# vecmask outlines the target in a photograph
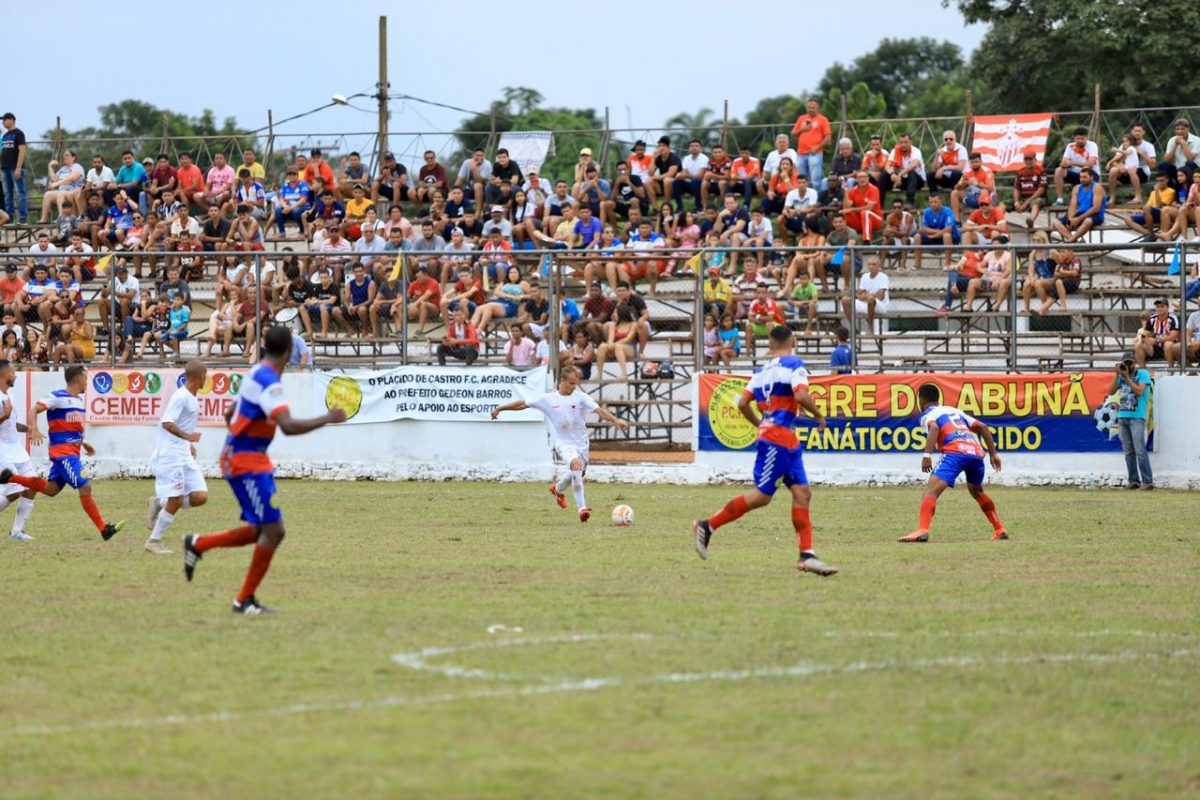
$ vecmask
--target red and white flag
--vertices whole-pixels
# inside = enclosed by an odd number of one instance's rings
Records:
[[[1029,114],[1030,115],[976,116],[974,124],[974,136],[971,151],[980,153],[984,164],[996,172],[1011,172],[1021,169],[1026,150],[1035,153],[1039,162],[1044,161],[1047,139],[1051,122],[1051,115]]]

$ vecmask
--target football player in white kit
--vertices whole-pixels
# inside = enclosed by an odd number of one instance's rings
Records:
[[[6,360],[0,360],[0,465],[18,475],[35,476],[37,472],[20,437],[27,430],[24,424],[18,422],[9,393],[18,378],[15,365]],[[25,533],[24,528],[33,509],[33,499],[37,492],[11,483],[4,485],[0,499],[0,510],[7,508],[18,496],[16,514],[10,533],[11,538],[17,540],[30,540],[34,538]]]
[[[583,479],[589,459],[590,442],[587,429],[587,415],[594,410],[600,418],[626,431],[628,424],[597,404],[593,398],[578,388],[582,373],[574,365],[561,369],[558,389],[528,402],[520,400],[496,407],[491,414],[493,421],[502,412],[535,409],[543,413],[552,432],[552,447],[557,456],[568,465],[568,470],[558,482],[550,484],[550,490],[561,508],[567,508],[565,491],[569,484],[572,488],[581,522],[587,522],[592,514],[585,501]]]
[[[197,430],[199,415],[199,406],[196,394],[204,385],[207,374],[205,363],[194,359],[185,364],[185,384],[178,388],[164,409],[159,425],[157,446],[150,463],[155,472],[155,495],[149,499],[147,526],[153,530],[145,544],[145,550],[158,556],[171,553],[162,543],[162,537],[175,520],[175,516],[181,508],[192,508],[204,505],[208,497],[206,481],[195,459],[195,444],[202,436]]]

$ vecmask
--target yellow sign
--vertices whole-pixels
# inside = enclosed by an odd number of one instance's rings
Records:
[[[352,418],[360,411],[363,399],[362,389],[354,379],[346,376],[340,376],[330,381],[327,387],[325,395],[325,404],[328,409],[340,408],[345,412],[347,419]]]
[[[758,430],[742,414],[737,405],[748,383],[745,378],[728,378],[714,388],[707,410],[708,420],[714,435],[726,447],[737,450],[749,447],[755,440]]]

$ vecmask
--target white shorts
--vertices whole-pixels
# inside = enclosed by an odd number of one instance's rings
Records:
[[[11,470],[15,474],[25,476],[33,476],[37,474],[36,470],[32,461],[27,458],[19,461],[13,460],[3,462],[3,467]],[[14,483],[9,483],[4,485],[3,491],[5,496],[11,496],[26,491],[27,488]]]
[[[207,492],[207,485],[202,472],[196,464],[179,464],[158,467],[156,471],[155,486],[155,496],[161,500],[189,495],[194,492]]]
[[[890,304],[889,301],[877,300],[875,304],[874,311],[875,315],[880,316],[886,315]],[[866,301],[856,300],[856,310],[858,315],[866,315],[868,310],[868,305]]]
[[[586,470],[590,455],[588,450],[581,451],[573,446],[560,444],[554,447],[554,451],[557,456],[568,468],[572,461],[578,459],[582,462],[584,470]]]

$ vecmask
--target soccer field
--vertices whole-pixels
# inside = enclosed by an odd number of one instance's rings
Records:
[[[601,513],[585,526],[555,505],[543,485],[281,482],[289,533],[258,596],[279,612],[267,618],[238,618],[228,610],[249,562],[249,549],[209,551],[190,585],[183,580],[177,535],[169,558],[142,552],[148,482],[99,481],[95,493],[106,515],[128,519],[128,528],[107,545],[92,530],[73,493],[37,501],[28,542],[0,541],[5,611],[0,633],[0,797],[17,798],[730,798],[860,797],[897,798],[1196,797],[1200,790],[1200,573],[1195,494],[996,488],[991,492],[1014,540],[992,543],[989,526],[964,490],[943,496],[928,546],[894,542],[914,527],[918,488],[815,489],[813,516],[818,554],[843,572],[827,580],[795,572],[795,540],[785,505],[778,503],[717,532],[707,563],[693,555],[690,521],[718,509],[735,488],[591,484],[588,501]],[[173,534],[229,528],[236,511],[227,487],[214,480],[209,507],[182,513]],[[629,530],[609,526],[607,509],[619,501],[633,505],[638,519]]]

